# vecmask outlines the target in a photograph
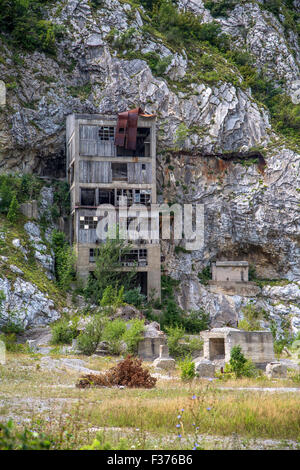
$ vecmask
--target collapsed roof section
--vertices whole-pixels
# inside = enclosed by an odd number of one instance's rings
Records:
[[[137,133],[137,129],[138,117],[140,116],[148,118],[154,117],[156,115],[145,114],[141,108],[136,108],[131,110],[123,112],[118,114],[117,124],[115,138],[115,145],[120,147],[124,147],[129,150],[136,150]]]

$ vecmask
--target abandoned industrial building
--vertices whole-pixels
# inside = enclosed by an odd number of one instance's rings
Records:
[[[94,271],[97,247],[105,238],[105,234],[97,234],[97,228],[100,218],[97,214],[97,208],[102,204],[109,204],[107,211],[114,209],[120,217],[124,209],[133,204],[136,215],[146,207],[156,203],[156,147],[155,116],[143,114],[140,109],[138,109],[116,115],[106,115],[72,114],[67,117],[66,141],[67,151],[67,175],[70,186],[71,208],[71,241],[74,245],[77,256],[77,272],[80,277],[86,279]],[[160,298],[160,247],[159,240],[142,240],[134,240],[131,251],[121,261],[123,271],[129,271],[134,265],[137,272],[137,285],[140,285],[142,294],[149,296],[153,294]]]

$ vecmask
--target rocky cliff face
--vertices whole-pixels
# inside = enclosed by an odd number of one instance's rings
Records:
[[[286,279],[290,282],[293,298],[280,287],[265,287],[258,296],[252,298],[254,303],[262,303],[280,324],[280,316],[290,317],[294,329],[299,328],[299,298],[300,262],[299,237],[299,152],[273,131],[268,110],[254,100],[251,89],[243,85],[243,76],[224,58],[204,52],[213,62],[213,68],[224,70],[217,81],[208,81],[195,72],[197,65],[187,49],[174,50],[160,35],[150,34],[145,9],[120,0],[104,0],[96,10],[88,0],[68,0],[49,9],[49,20],[65,26],[64,38],[57,44],[57,55],[55,59],[39,52],[29,53],[12,51],[5,41],[1,41],[0,77],[7,85],[7,104],[0,114],[0,164],[3,172],[10,169],[59,176],[64,174],[65,142],[65,118],[70,113],[114,113],[139,105],[148,112],[157,114],[158,155],[157,180],[160,200],[200,203],[205,204],[205,245],[202,251],[175,254],[173,244],[163,243],[163,251],[168,261],[165,267],[167,273],[183,282],[177,298],[181,306],[188,309],[206,308],[215,324],[235,323],[241,307],[250,300],[243,296],[216,294],[200,283],[197,274],[213,259],[246,259],[255,265],[258,276],[270,279]],[[285,26],[285,17],[278,17],[263,8],[263,1],[240,2],[224,16],[214,18],[201,0],[180,0],[179,8],[192,11],[204,23],[216,21],[231,38],[231,48],[240,50],[245,49],[254,57],[256,69],[264,71],[267,77],[279,81],[291,96],[297,95],[299,48],[296,33]],[[149,53],[155,52],[165,63],[165,69],[155,75],[149,64]],[[294,2],[294,9],[299,8],[299,2]]]

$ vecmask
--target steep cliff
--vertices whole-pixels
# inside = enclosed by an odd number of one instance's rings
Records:
[[[10,170],[60,177],[65,173],[65,118],[70,113],[115,113],[139,105],[147,112],[157,114],[158,154],[157,181],[160,201],[204,203],[205,207],[205,245],[203,250],[184,253],[169,243],[163,243],[166,273],[181,281],[177,295],[179,304],[187,310],[203,308],[209,312],[214,324],[234,324],[243,306],[250,300],[264,308],[280,326],[282,318],[290,320],[295,332],[300,326],[299,171],[299,118],[297,105],[299,94],[299,1],[274,2],[254,1],[211,2],[179,0],[178,7],[184,17],[165,26],[165,12],[154,15],[148,5],[161,2],[112,0],[92,1],[67,0],[63,2],[49,2],[44,14],[48,21],[62,29],[51,55],[39,49],[29,51],[10,41],[7,33],[1,39],[0,77],[7,87],[7,104],[0,112],[0,164],[2,172]],[[211,292],[207,286],[199,282],[198,274],[214,259],[244,259],[256,266],[257,277],[268,279],[286,280],[284,286],[264,286],[258,295],[250,297]],[[180,21],[186,21],[186,36],[181,32]],[[191,18],[197,18],[205,28],[199,28]]]

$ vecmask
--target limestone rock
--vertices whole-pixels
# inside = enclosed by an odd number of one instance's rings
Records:
[[[195,372],[196,370],[198,376],[201,377],[213,378],[215,374],[215,365],[210,360],[202,359],[200,360],[194,360],[195,364]]]
[[[175,360],[169,357],[169,358],[164,357],[160,357],[156,359],[155,359],[151,366],[155,366],[153,367],[166,370],[171,370],[175,368],[176,365]]]
[[[6,105],[6,87],[4,81],[0,80],[0,105],[1,107]]]
[[[0,328],[11,316],[11,312],[14,312],[14,321],[21,324],[25,328],[32,326],[37,326],[46,325],[60,318],[59,312],[55,309],[54,302],[47,295],[43,293],[33,284],[18,277],[15,281],[9,281],[5,276],[0,279],[0,290],[2,290],[5,296],[5,300],[3,303],[3,307],[0,320]]]
[[[287,366],[284,364],[280,362],[273,362],[266,365],[266,374],[268,378],[286,378],[287,374]]]

